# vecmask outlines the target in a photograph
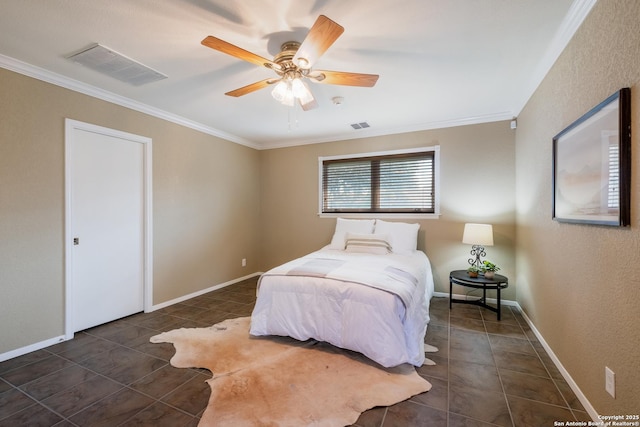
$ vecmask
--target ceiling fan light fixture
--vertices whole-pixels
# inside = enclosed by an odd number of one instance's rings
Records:
[[[284,97],[284,98],[281,102],[282,104],[286,106],[293,107],[295,98],[292,91],[288,89]]]
[[[274,99],[278,101],[278,102],[282,102],[284,101],[286,96],[289,91],[289,86],[287,82],[283,79],[278,82],[275,86],[271,93]]]
[[[293,106],[296,99],[304,106],[313,102],[314,98],[306,83],[302,81],[300,77],[293,77],[287,76],[279,81],[275,86],[271,93],[273,98],[284,105]]]

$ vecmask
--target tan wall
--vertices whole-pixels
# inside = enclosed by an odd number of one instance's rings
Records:
[[[154,303],[158,304],[202,289],[250,274],[258,270],[259,210],[259,155],[257,151],[162,120],[5,70],[0,70],[0,218],[0,354],[64,334],[64,118],[70,118],[153,138],[153,157]],[[241,257],[249,259],[247,268],[241,268]]]
[[[418,247],[426,252],[432,263],[437,291],[448,293],[448,275],[450,270],[466,268],[471,246],[461,244],[464,222],[486,222],[494,225],[495,246],[488,248],[487,258],[501,266],[505,275],[515,278],[515,173],[514,169],[515,137],[507,121],[337,142],[268,150],[261,153],[262,241],[264,268],[268,268],[315,250],[329,243],[335,226],[335,218],[319,218],[318,213],[318,157],[335,155],[441,145],[441,218],[428,220],[398,219],[407,222],[419,222],[421,226]],[[515,300],[515,280],[503,294],[505,298]]]
[[[637,206],[640,195],[640,156],[637,151],[640,132],[640,32],[637,27],[640,16],[640,2],[633,0],[599,0],[564,52],[519,117],[516,141],[517,211],[517,243],[518,300],[559,359],[598,413],[614,415],[637,414],[640,407],[640,319],[638,308],[638,295],[640,291],[640,271],[638,260],[640,245],[640,211]],[[631,227],[623,229],[560,223],[551,220],[552,182],[552,137],[618,89],[627,86],[632,88],[632,137],[633,165]],[[615,400],[605,392],[605,365],[616,373],[617,394]]]

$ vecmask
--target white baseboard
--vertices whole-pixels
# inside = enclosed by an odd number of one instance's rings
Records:
[[[505,300],[501,300],[501,303],[505,305],[517,307],[520,312],[527,323],[565,380],[576,395],[587,412],[594,422],[600,421],[597,411],[593,407],[557,357],[544,339],[531,320],[526,314],[517,301]],[[434,297],[440,297],[449,298],[449,292],[434,292]],[[453,294],[455,298],[471,300],[476,298],[467,295]],[[497,300],[493,299],[487,298],[487,301],[497,305]]]
[[[596,411],[565,368],[544,339],[531,320],[522,309],[519,304],[515,303],[524,318],[543,347],[575,394],[587,412],[594,422],[599,422],[601,421]]]
[[[249,275],[216,285],[210,287],[187,295],[182,296],[178,298],[155,305],[153,305],[149,311],[150,312],[176,304],[190,299],[204,294],[209,292],[223,288],[248,279],[257,276],[261,274],[260,272],[256,272]]]
[[[42,349],[66,340],[64,335],[60,335],[62,336],[55,337],[42,341],[23,347],[0,354],[0,362],[2,362],[31,352]]]
[[[0,362],[2,362],[38,350],[42,349],[67,340],[64,334],[60,336],[55,337],[13,350],[0,354]],[[184,301],[209,292],[226,287],[245,280],[263,274],[259,272],[258,272],[213,286],[208,288],[176,299],[152,306],[150,312]]]

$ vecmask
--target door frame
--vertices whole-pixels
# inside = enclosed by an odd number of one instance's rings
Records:
[[[72,150],[76,129],[143,144],[143,231],[144,235],[143,242],[143,304],[145,313],[151,311],[152,305],[153,286],[152,265],[153,260],[152,251],[153,244],[152,209],[152,139],[150,138],[66,118],[65,123],[65,210],[64,214],[65,226],[64,236],[65,266],[64,278],[65,288],[65,340],[73,339],[74,333],[73,304],[73,295],[74,285],[71,272],[73,267],[72,198]]]

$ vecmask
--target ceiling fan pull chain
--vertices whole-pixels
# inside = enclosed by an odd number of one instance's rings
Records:
[[[296,104],[295,102],[294,105],[290,107],[287,107],[288,121],[288,131],[290,132],[298,128],[299,124]]]

